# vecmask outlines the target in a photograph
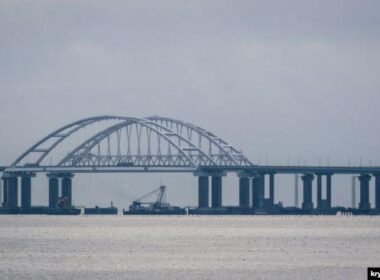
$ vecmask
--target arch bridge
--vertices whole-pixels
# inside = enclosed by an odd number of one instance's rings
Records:
[[[380,168],[376,167],[266,166],[255,165],[238,149],[222,138],[208,130],[189,122],[167,117],[153,116],[144,118],[106,115],[78,120],[51,132],[24,152],[9,166],[3,168],[3,207],[18,207],[18,178],[21,178],[21,207],[28,208],[31,204],[31,177],[40,172],[47,173],[49,180],[49,208],[57,207],[59,184],[62,184],[61,196],[67,197],[71,205],[72,193],[72,178],[75,173],[116,172],[190,172],[199,177],[198,186],[198,203],[200,208],[209,208],[209,177],[211,177],[211,207],[216,208],[222,207],[222,177],[228,172],[236,172],[239,176],[239,206],[245,208],[261,209],[274,206],[274,175],[279,173],[292,174],[303,174],[302,178],[304,183],[302,209],[313,210],[312,193],[312,182],[315,174],[317,178],[317,208],[331,208],[331,175],[336,174],[358,174],[361,182],[360,202],[359,207],[365,209],[370,208],[368,187],[371,176],[376,177],[376,208],[380,210]],[[269,198],[265,198],[265,175],[269,175]],[[322,199],[322,176],[326,176],[326,198]]]
[[[136,172],[140,171],[149,172],[191,172],[209,167],[214,168],[230,169],[240,167],[254,166],[240,151],[221,138],[209,131],[191,123],[175,119],[155,116],[143,118],[116,116],[98,116],[77,121],[62,127],[49,134],[28,149],[16,159],[6,171],[13,172],[48,172],[52,171],[67,172]],[[44,163],[50,154],[71,139],[82,130],[106,122],[108,122],[104,128],[90,136],[63,156],[54,164]]]

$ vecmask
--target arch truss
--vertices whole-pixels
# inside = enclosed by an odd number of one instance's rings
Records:
[[[51,133],[32,146],[13,162],[10,168],[39,168],[43,167],[68,168],[72,169],[85,167],[96,168],[116,167],[125,169],[140,168],[147,170],[151,168],[163,168],[168,171],[172,169],[184,168],[190,170],[194,170],[209,167],[232,167],[251,166],[252,164],[241,152],[216,135],[196,125],[176,119],[156,116],[141,118],[117,116],[98,116],[77,121],[67,125]],[[106,124],[104,128],[92,134],[78,145],[68,151],[55,164],[46,164],[46,157],[71,137],[75,137],[75,133],[102,122],[113,121],[111,125]],[[35,159],[31,161],[27,160],[33,154]]]

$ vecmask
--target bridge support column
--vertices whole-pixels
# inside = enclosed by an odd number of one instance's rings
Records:
[[[7,207],[7,203],[8,187],[8,178],[3,176],[2,178],[3,184],[3,196],[2,207],[6,208]]]
[[[220,176],[212,176],[212,208],[218,208],[222,207],[222,177]]]
[[[239,207],[249,207],[249,178],[247,177],[243,177],[239,178]]]
[[[69,175],[65,175],[62,180],[62,196],[67,202],[67,207],[70,207],[72,204],[72,179],[73,175],[71,174],[67,174]]]
[[[31,177],[28,175],[23,175],[21,178],[21,207],[25,209],[26,208],[30,208],[31,206]]]
[[[49,208],[57,208],[58,204],[58,197],[59,185],[59,181],[57,177],[52,177],[52,176],[48,174],[49,180]]]
[[[199,176],[198,179],[198,207],[201,208],[208,208],[209,206],[209,180],[208,176]]]
[[[255,209],[262,209],[264,205],[265,182],[265,174],[261,174],[253,177],[252,182],[252,207]]]
[[[271,205],[273,208],[274,202],[274,173],[270,173],[269,176],[269,196]]]
[[[261,176],[259,178],[259,208],[262,209],[264,208],[265,192],[265,174],[261,174]]]
[[[259,208],[259,196],[260,180],[258,176],[256,176],[252,178],[252,208],[257,209]]]
[[[332,180],[332,176],[331,174],[327,174],[326,177],[326,206],[329,210],[331,207],[331,196],[332,198],[331,193],[332,182],[331,178]]]
[[[302,209],[306,210],[310,210],[313,209],[312,194],[312,184],[314,177],[314,175],[312,174],[306,174],[302,176],[303,184],[303,198]]]
[[[317,208],[320,209],[322,208],[322,176],[321,174],[317,174]]]
[[[375,207],[379,212],[380,210],[380,174],[376,174],[374,175],[375,177]]]
[[[369,200],[369,184],[371,177],[369,174],[362,174],[359,176],[360,186],[360,198],[359,209],[366,209],[366,210],[371,208]]]
[[[18,205],[18,177],[14,176],[8,178],[7,189],[7,207],[10,208],[16,208]]]

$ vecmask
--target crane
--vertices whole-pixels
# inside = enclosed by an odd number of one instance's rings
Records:
[[[166,208],[170,207],[170,205],[166,200],[166,186],[163,185],[158,188],[133,201],[133,203],[132,207],[136,209],[137,208],[147,207],[150,208]],[[147,199],[149,199],[147,198],[151,199],[155,198],[155,200],[151,200],[143,201]]]
[[[129,211],[125,211],[123,208],[123,214],[126,215],[181,215],[185,214],[185,209],[177,206],[172,206],[167,202],[166,197],[166,186],[161,184],[161,186],[156,189],[133,201],[133,202],[129,207]]]

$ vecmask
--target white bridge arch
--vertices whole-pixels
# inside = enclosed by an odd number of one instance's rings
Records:
[[[171,171],[191,171],[207,168],[249,167],[253,165],[240,151],[221,138],[207,130],[188,122],[170,118],[155,116],[144,118],[105,115],[79,120],[64,126],[52,132],[30,147],[13,162],[7,171],[37,171],[66,170],[77,171],[83,169],[98,170],[116,170]],[[53,165],[44,163],[45,158],[70,137],[84,129],[107,121],[114,122],[89,137],[69,151]],[[33,155],[34,161],[27,160]]]

